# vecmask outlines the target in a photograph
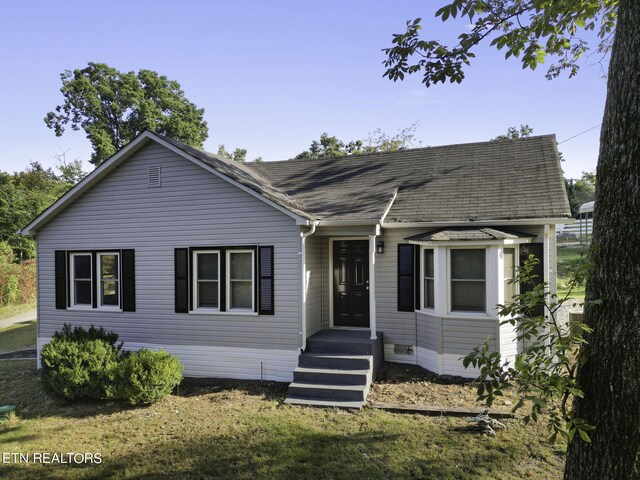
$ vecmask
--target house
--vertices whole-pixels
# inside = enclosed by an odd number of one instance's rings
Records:
[[[240,164],[145,131],[63,196],[21,231],[37,238],[38,318],[38,351],[65,322],[83,326],[100,325],[119,333],[127,349],[163,348],[181,358],[187,376],[291,381],[290,401],[342,400],[350,405],[362,404],[375,369],[381,360],[419,365],[436,373],[472,377],[476,372],[462,368],[461,357],[488,339],[493,349],[512,359],[518,347],[512,326],[500,324],[495,305],[509,300],[516,287],[509,281],[520,258],[534,252],[541,260],[539,275],[555,290],[555,226],[571,217],[554,135],[513,140],[475,143],[343,157]]]

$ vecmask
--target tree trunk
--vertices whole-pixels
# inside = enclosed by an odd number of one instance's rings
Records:
[[[592,244],[592,265],[587,286],[586,301],[601,300],[601,304],[585,305],[585,322],[594,329],[583,352],[587,361],[578,370],[578,380],[585,393],[584,399],[576,399],[575,414],[597,428],[589,434],[593,443],[589,445],[576,436],[569,444],[565,474],[565,480],[640,479],[640,3],[636,0],[620,0],[618,19],[608,78],[608,86],[597,172],[597,181]]]

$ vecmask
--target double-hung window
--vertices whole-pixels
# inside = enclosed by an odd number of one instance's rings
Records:
[[[70,307],[91,308],[120,309],[121,305],[120,252],[75,252],[69,254],[69,267]]]
[[[219,310],[220,306],[220,251],[216,250],[203,250],[194,252],[194,276],[193,301],[194,309],[211,310]]]
[[[450,250],[450,285],[451,311],[486,312],[486,263],[485,261],[486,253],[485,249],[461,249],[455,248]]]
[[[196,311],[245,312],[254,312],[256,292],[255,280],[255,249],[227,247],[215,247],[211,249],[192,249],[192,263],[193,267],[192,278],[192,310]]]
[[[91,307],[93,299],[92,286],[92,253],[74,253],[70,255],[70,289],[71,305],[78,307]]]
[[[504,272],[503,276],[504,280],[504,304],[510,303],[513,301],[513,297],[517,294],[517,283],[514,282],[516,265],[515,261],[516,255],[516,248],[503,248],[503,260]]]
[[[228,294],[227,301],[228,310],[242,310],[253,311],[254,307],[254,250],[227,250],[227,266],[228,270],[227,274],[228,286],[227,290]]]
[[[100,307],[106,307],[119,308],[120,304],[119,271],[119,254],[114,252],[97,253],[97,274],[99,281],[99,291],[98,302]]]
[[[434,280],[435,276],[434,269],[434,249],[423,249],[423,300],[422,305],[426,308],[434,308],[435,303],[434,296]]]

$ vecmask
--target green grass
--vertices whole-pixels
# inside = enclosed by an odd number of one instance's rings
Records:
[[[0,307],[0,320],[1,320],[32,310],[36,308],[36,303],[34,303],[15,305],[9,305]]]
[[[32,347],[36,348],[36,341],[37,333],[35,320],[31,320],[15,324],[5,328],[0,329],[0,353],[24,349]]]
[[[588,250],[586,246],[580,246],[558,245],[557,252],[558,289],[557,295],[562,298],[568,294],[568,284],[576,268],[587,254]],[[584,282],[582,285],[576,285],[571,292],[571,298],[584,300],[585,292]]]
[[[380,479],[384,478],[459,479],[510,479],[514,478],[561,479],[564,460],[563,446],[552,447],[545,443],[543,426],[524,426],[515,420],[508,421],[508,428],[493,438],[461,430],[467,425],[465,419],[389,413],[371,409],[355,412],[326,409],[300,408],[281,405],[287,386],[271,383],[222,381],[204,386],[192,383],[181,386],[179,395],[171,395],[157,405],[143,408],[132,408],[113,403],[79,403],[67,406],[42,393],[33,362],[27,361],[0,361],[0,404],[15,403],[18,417],[0,429],[0,440],[3,452],[89,452],[101,454],[102,464],[80,466],[0,463],[0,477],[12,479],[50,478],[55,479],[126,478],[164,479],[169,478]]]

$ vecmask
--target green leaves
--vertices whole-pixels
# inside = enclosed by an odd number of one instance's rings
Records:
[[[392,35],[392,47],[382,50],[388,57],[383,63],[386,69],[384,75],[394,81],[403,80],[406,75],[422,72],[424,86],[448,81],[459,83],[464,79],[464,69],[475,56],[473,50],[486,39],[490,39],[490,45],[500,50],[506,48],[505,58],[514,57],[519,58],[523,68],[534,69],[549,57],[555,57],[557,62],[549,66],[546,76],[551,80],[567,69],[571,77],[579,70],[578,62],[590,47],[578,36],[578,32],[593,30],[599,24],[597,52],[607,53],[611,45],[611,33],[615,27],[617,0],[592,1],[583,0],[455,0],[436,11],[435,16],[445,22],[459,17],[468,19],[472,27],[470,33],[465,32],[459,35],[458,44],[450,47],[433,40],[424,40],[419,37],[421,18],[407,21],[405,33]]]
[[[90,62],[86,68],[61,73],[62,86],[61,90],[65,101],[45,116],[44,121],[60,137],[68,125],[74,130],[84,130],[93,147],[92,163],[97,166],[146,129],[162,134],[196,147],[201,146],[208,136],[208,128],[203,118],[204,110],[198,108],[185,97],[179,83],[150,70],[141,70],[137,72],[121,72],[105,64]]]
[[[506,305],[498,305],[499,313],[505,319],[500,323],[514,326],[517,340],[523,347],[512,363],[505,361],[498,352],[492,352],[488,341],[472,350],[463,360],[464,367],[478,368],[480,373],[476,380],[477,400],[490,407],[497,397],[503,394],[503,390],[513,388],[518,402],[511,408],[514,413],[522,409],[528,410],[523,419],[525,423],[538,421],[544,414],[550,434],[549,440],[554,443],[559,435],[570,440],[576,433],[585,441],[590,441],[588,433],[593,427],[575,416],[571,409],[573,398],[583,398],[584,394],[575,376],[577,362],[581,360],[580,347],[587,342],[583,335],[593,330],[583,323],[576,323],[571,326],[559,324],[556,313],[567,298],[549,301],[548,284],[539,282],[533,289],[515,296],[512,302]],[[530,283],[535,277],[534,268],[540,261],[531,254],[526,262],[518,268],[514,283]],[[544,315],[532,315],[539,305],[544,306]],[[574,279],[580,278],[580,274],[576,273]]]

